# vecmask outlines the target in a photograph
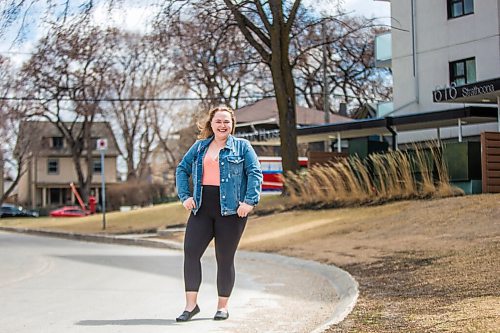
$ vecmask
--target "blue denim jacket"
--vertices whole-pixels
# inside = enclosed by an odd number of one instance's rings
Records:
[[[219,152],[220,184],[220,200],[221,214],[224,216],[236,214],[240,202],[244,202],[250,205],[254,206],[259,202],[263,175],[255,151],[247,140],[238,138],[231,135],[227,139],[226,146]],[[202,187],[203,159],[209,145],[213,139],[213,135],[211,138],[196,141],[183,158],[176,170],[176,185],[179,199],[183,202],[190,197],[193,197],[196,204],[196,208],[192,210],[195,215],[200,208],[202,201]],[[193,187],[193,194],[191,194],[189,183],[190,176],[192,177]]]

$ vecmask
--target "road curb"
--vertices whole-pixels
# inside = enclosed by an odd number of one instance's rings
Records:
[[[243,258],[275,261],[285,265],[294,266],[304,270],[314,272],[322,276],[328,280],[333,287],[338,297],[338,301],[329,320],[312,331],[311,333],[320,333],[324,332],[330,327],[343,321],[350,313],[353,309],[357,301],[359,294],[358,283],[348,272],[332,265],[322,264],[318,262],[270,253],[266,253],[245,251],[239,251],[239,255]]]
[[[332,265],[322,264],[314,261],[285,256],[277,254],[246,251],[240,250],[238,256],[247,259],[268,260],[314,272],[322,276],[328,280],[334,289],[338,297],[338,301],[329,320],[312,331],[311,333],[320,333],[325,332],[331,326],[339,323],[345,319],[353,309],[357,301],[359,294],[358,283],[348,272]],[[51,231],[39,229],[4,227],[0,227],[0,231],[14,232],[60,238],[91,242],[140,246],[156,248],[165,248],[178,250],[182,250],[183,246],[181,243],[165,240],[137,238],[125,238],[115,235],[93,234],[84,234],[67,232]]]
[[[51,231],[39,229],[6,227],[0,227],[0,231],[6,231],[51,237],[71,239],[75,240],[92,242],[138,246],[150,247],[155,248],[182,249],[182,244],[172,241],[155,239],[131,238],[119,237],[114,235],[96,234],[84,234],[68,232]]]

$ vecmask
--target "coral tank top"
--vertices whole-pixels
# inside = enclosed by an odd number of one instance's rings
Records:
[[[210,157],[206,154],[203,161],[203,167],[202,184],[205,185],[220,186],[220,178],[219,159],[215,160]]]

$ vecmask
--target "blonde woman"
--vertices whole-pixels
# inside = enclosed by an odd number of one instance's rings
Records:
[[[215,248],[217,267],[218,306],[213,320],[224,320],[229,317],[228,303],[235,281],[234,259],[236,250],[245,227],[248,215],[259,201],[263,176],[255,151],[247,140],[234,137],[235,123],[234,111],[228,107],[222,106],[209,110],[207,120],[199,126],[201,131],[199,138],[187,152],[178,166],[176,172],[176,183],[178,195],[184,207],[191,212],[187,224],[184,243],[184,277],[186,296],[186,304],[184,312],[175,319],[179,322],[189,321],[195,315],[200,312],[197,302],[198,291],[201,283],[201,258],[212,239],[215,239]],[[189,185],[190,177],[192,181],[192,194]]]

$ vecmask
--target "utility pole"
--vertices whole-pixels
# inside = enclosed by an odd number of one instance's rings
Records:
[[[105,175],[104,160],[104,156],[107,150],[108,146],[108,144],[107,139],[98,139],[97,142],[97,148],[100,152],[101,170],[101,193],[102,215],[102,229],[105,230],[106,228],[106,205],[105,182]]]
[[[330,123],[329,97],[329,89],[327,69],[327,42],[326,25],[324,20],[322,23],[322,36],[323,44],[322,49],[323,57],[322,61],[323,73],[323,100],[324,118],[325,124]],[[330,146],[331,144],[328,138],[324,143],[324,150],[328,153],[330,150]]]

